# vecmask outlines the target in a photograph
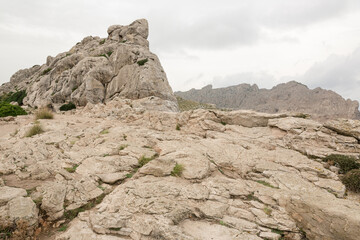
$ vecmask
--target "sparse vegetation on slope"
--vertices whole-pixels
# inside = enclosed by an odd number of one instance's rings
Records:
[[[53,113],[52,112],[52,111],[47,108],[41,108],[43,109],[39,109],[35,114],[35,119],[53,119],[54,117]]]
[[[138,163],[139,167],[142,167],[143,166],[152,160],[158,157],[158,155],[156,152],[153,156],[149,157],[146,157],[144,154],[143,156],[139,158]]]
[[[47,74],[48,73],[52,70],[52,68],[48,68],[44,70],[41,75],[42,75],[42,76]]]
[[[358,163],[356,159],[352,157],[343,155],[336,154],[332,154],[323,159],[331,165],[334,165],[339,167],[340,169],[340,173],[346,173],[353,169],[359,169],[360,167],[360,163]]]
[[[184,166],[181,164],[176,163],[175,167],[174,167],[172,172],[171,173],[172,176],[180,177],[181,176],[184,169]]]
[[[342,181],[347,188],[348,189],[355,192],[360,192],[360,169],[354,169],[345,174],[345,175],[342,179]]]
[[[27,132],[25,136],[26,137],[31,137],[35,135],[43,133],[44,131],[40,124],[36,124],[32,126]]]
[[[347,188],[348,189],[355,192],[360,192],[360,169],[354,169],[345,174],[345,175],[342,179],[342,181]]]
[[[148,59],[146,59],[148,58],[137,61],[137,63],[139,66],[143,66],[147,61],[148,63]]]
[[[180,111],[187,111],[197,109],[215,109],[214,105],[206,104],[193,101],[189,100],[186,100],[178,96],[176,96],[178,104]]]

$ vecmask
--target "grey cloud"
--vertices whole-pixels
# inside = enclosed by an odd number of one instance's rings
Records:
[[[277,80],[274,76],[265,72],[256,73],[252,72],[241,73],[220,77],[215,77],[211,83],[214,87],[223,87],[235,85],[242,83],[257,84],[261,88],[270,88],[279,83],[294,80],[305,84],[310,88],[315,88],[320,87],[324,89],[332,90],[347,98],[360,101],[360,47],[347,56],[332,55],[323,61],[315,64],[307,71],[303,74],[298,76],[285,76]]]
[[[346,56],[333,55],[329,57],[324,61],[316,64],[309,69],[304,75],[297,79],[312,87],[321,86],[328,89],[334,90],[346,97],[358,100],[360,100],[360,56],[360,47],[351,54]]]
[[[354,10],[351,8],[358,7],[355,0],[327,0],[305,1],[296,1],[280,0],[272,2],[268,6],[267,10],[265,10],[260,18],[265,26],[285,28],[294,27],[302,27],[322,21],[339,16],[349,10]]]
[[[249,45],[255,43],[259,38],[260,28],[256,25],[250,13],[243,10],[235,10],[213,14],[207,16],[190,23],[182,22],[176,19],[172,19],[172,21],[167,21],[166,23],[156,24],[154,31],[159,32],[158,34],[154,34],[152,37],[153,42],[159,44],[164,51],[164,48],[171,49],[185,48],[208,49],[230,48],[235,46],[244,45]],[[155,19],[155,22],[162,20]],[[166,31],[163,30],[165,27]]]
[[[214,78],[211,83],[213,87],[217,88],[231,86],[240,84],[245,83],[252,84],[256,84],[261,88],[269,88],[273,87],[276,80],[274,76],[265,72],[245,72],[241,73],[235,74],[221,77],[220,76],[214,77]]]
[[[253,1],[246,0],[244,1],[226,1],[228,7],[204,14],[199,13],[200,16],[191,21],[182,18],[176,13],[171,11],[167,14],[164,21],[164,12],[159,11],[155,11],[151,18],[152,22],[155,23],[154,35],[152,39],[156,49],[163,51],[175,50],[179,48],[209,49],[213,50],[220,49],[230,49],[235,47],[246,46],[256,44],[259,40],[274,41],[298,41],[288,36],[272,39],[267,37],[265,29],[287,29],[302,28],[319,22],[338,17],[350,11],[359,11],[360,4],[355,0],[327,0],[305,1],[273,0],[274,1],[262,0]],[[209,8],[213,7],[210,3],[199,1]],[[193,4],[188,4],[190,10]],[[181,11],[181,7],[175,9]]]

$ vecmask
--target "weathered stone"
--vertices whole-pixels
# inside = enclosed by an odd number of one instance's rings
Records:
[[[187,239],[209,239],[209,235],[218,239],[278,239],[280,235],[270,231],[276,229],[284,232],[285,238],[301,240],[301,227],[310,239],[356,239],[359,220],[357,216],[360,209],[357,194],[349,191],[345,199],[345,188],[338,175],[319,159],[313,156],[327,155],[333,153],[357,156],[360,152],[358,140],[353,137],[341,135],[312,120],[294,118],[279,114],[265,114],[243,111],[232,113],[201,109],[180,113],[165,111],[174,106],[159,98],[151,97],[136,100],[115,98],[104,104],[90,104],[71,113],[57,114],[53,120],[39,120],[47,131],[33,138],[22,138],[33,119],[33,115],[16,118],[13,123],[2,122],[5,128],[11,124],[16,124],[20,132],[16,135],[4,135],[0,140],[0,167],[1,177],[8,186],[18,186],[27,190],[31,197],[46,214],[45,220],[51,221],[60,217],[64,210],[74,212],[91,209],[80,214],[70,223],[66,232],[55,232],[58,239]],[[10,198],[3,200],[4,205],[0,207],[0,222],[3,226],[10,224],[6,220]],[[176,176],[170,176],[176,163],[183,166],[182,172]],[[143,156],[155,158],[140,168],[138,160]],[[220,122],[227,117],[234,122],[225,126]],[[100,41],[89,37],[85,42]]]
[[[357,139],[358,140],[360,140],[360,122],[359,120],[343,119],[339,119],[335,120],[327,121],[324,125],[325,127],[330,129],[340,134],[347,136],[351,136]]]
[[[101,181],[105,183],[112,184],[116,183],[118,181],[122,180],[126,178],[127,174],[126,172],[116,172],[116,173],[98,174],[97,175],[101,180]]]
[[[0,187],[0,206],[2,206],[4,205],[11,200],[18,197],[23,197],[27,195],[27,193],[25,189],[9,187],[7,186],[2,186],[4,187]]]
[[[175,165],[175,163],[173,160],[167,159],[158,158],[158,159],[153,160],[148,163],[139,170],[139,173],[148,175],[152,175],[158,177],[169,176],[171,173]]]
[[[106,103],[116,96],[133,99],[138,99],[155,96],[172,103],[176,107],[168,110],[177,112],[177,101],[168,82],[166,75],[157,56],[149,51],[148,34],[148,22],[144,19],[139,19],[127,26],[115,25],[108,28],[108,38],[102,40],[98,37],[86,37],[69,51],[59,54],[55,57],[48,57],[46,63],[41,66],[35,66],[29,69],[20,70],[11,77],[10,83],[0,86],[0,93],[14,91],[14,89],[26,90],[27,94],[23,101],[26,106],[39,107],[51,105],[57,109],[63,104],[71,101],[80,106],[84,106],[88,103]]]
[[[41,209],[45,211],[49,217],[49,220],[52,221],[56,220],[62,217],[64,212],[64,201],[66,193],[66,187],[64,184],[53,182],[55,183],[46,183],[39,187],[38,190],[42,195]]]

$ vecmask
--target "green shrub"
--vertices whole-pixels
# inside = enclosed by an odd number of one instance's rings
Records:
[[[147,61],[148,63],[148,59],[147,58],[142,60],[137,61],[137,63],[139,66],[143,66]]]
[[[125,149],[127,146],[128,148],[128,144],[124,144],[119,147],[119,151],[121,151]]]
[[[159,156],[156,152],[152,157],[145,157],[143,154],[143,156],[139,158],[138,163],[139,167],[142,167],[143,166],[152,160],[158,157]]]
[[[67,104],[65,104],[60,107],[60,111],[68,111],[74,109],[76,109],[76,107],[74,103],[70,102]]]
[[[67,224],[64,224],[60,226],[58,230],[59,232],[63,232],[67,230],[68,226]]]
[[[32,126],[27,132],[25,136],[26,137],[31,137],[35,135],[43,133],[44,131],[41,126],[42,125],[36,124]]]
[[[177,124],[175,129],[178,131],[182,130],[181,129],[181,125],[179,124]]]
[[[45,75],[51,71],[52,69],[53,68],[49,68],[45,69],[42,73],[41,76]]]
[[[21,90],[14,93],[12,92],[6,94],[1,97],[0,101],[6,102],[8,103],[13,102],[17,102],[20,106],[23,105],[23,100],[26,96],[26,92],[25,90]]]
[[[348,189],[355,192],[360,192],[360,169],[354,169],[346,173],[342,179],[342,181],[347,188]]]
[[[112,51],[108,51],[110,52],[107,52],[107,55],[110,57],[113,52]]]
[[[272,209],[267,207],[263,208],[264,213],[269,216],[271,216],[272,212]]]
[[[278,188],[265,181],[261,180],[257,180],[256,182],[265,186],[272,188]]]
[[[107,129],[105,129],[101,131],[100,134],[108,134],[109,132],[109,130]]]
[[[0,102],[0,117],[14,116],[21,115],[27,115],[26,111],[19,106],[12,105],[8,103],[4,102]]]
[[[176,163],[176,165],[174,167],[172,172],[171,173],[172,176],[180,177],[181,176],[184,169],[184,166],[180,164]]]
[[[76,170],[78,166],[79,165],[74,165],[74,166],[70,168],[66,168],[64,169],[70,173],[74,173]]]
[[[100,41],[99,44],[101,45],[105,43],[105,39],[104,39]]]
[[[341,173],[346,173],[351,170],[354,169],[359,169],[360,167],[360,165],[354,157],[347,156],[343,155],[336,154],[332,154],[324,158],[323,160],[327,162],[331,165],[335,165],[339,167]]]
[[[43,108],[39,110],[35,113],[35,117],[36,121],[38,119],[53,119],[54,117],[53,113],[52,112],[52,111],[47,108]]]

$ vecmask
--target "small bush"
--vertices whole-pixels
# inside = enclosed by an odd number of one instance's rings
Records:
[[[158,157],[158,154],[156,153],[151,157],[146,157],[143,155],[140,159],[139,157],[138,163],[139,167],[142,167],[143,166],[152,160]]]
[[[105,129],[101,131],[100,134],[108,134],[109,132],[109,130],[107,129]]]
[[[301,118],[306,119],[310,117],[310,115],[309,114],[299,113],[294,116],[296,118]]]
[[[147,61],[148,63],[148,59],[147,58],[142,60],[137,61],[137,63],[139,66],[143,66]]]
[[[107,52],[107,56],[109,56],[110,57],[113,52],[112,51],[108,51],[110,52]]]
[[[182,130],[181,129],[181,128],[180,124],[177,124],[175,129],[178,131]]]
[[[121,145],[119,148],[119,151],[121,151],[125,149],[127,146],[128,148],[128,144],[123,144],[125,145]]]
[[[360,192],[360,170],[358,169],[354,169],[346,173],[342,179],[342,181],[347,188],[348,189],[355,192]]]
[[[63,232],[67,230],[68,227],[67,224],[64,224],[60,226],[58,230],[59,232]]]
[[[79,165],[74,165],[74,166],[70,168],[66,168],[64,169],[70,173],[74,173],[76,170],[78,166]]]
[[[47,108],[43,108],[39,110],[35,113],[35,119],[53,119],[54,117],[53,113]]]
[[[67,104],[65,104],[60,107],[60,111],[68,111],[74,109],[76,109],[76,107],[74,103],[70,102]]]
[[[100,41],[99,44],[102,45],[105,43],[105,39],[104,39]]]
[[[32,126],[28,131],[25,136],[26,137],[31,137],[35,135],[43,133],[44,131],[41,126],[42,125],[36,124]]]
[[[172,176],[180,177],[181,176],[184,169],[184,166],[180,164],[176,163],[175,167],[174,167],[172,172],[171,173]]]
[[[265,186],[272,188],[278,188],[274,186],[273,186],[269,183],[265,181],[261,180],[257,180],[256,182]]]
[[[26,111],[20,107],[18,106],[12,105],[8,103],[2,102],[0,102],[0,117],[14,116],[21,115],[27,115]]]
[[[348,156],[336,154],[332,154],[324,158],[323,160],[327,162],[331,165],[335,165],[339,167],[340,168],[340,172],[345,174],[346,173],[353,169],[359,169],[360,167],[360,165],[355,158]]]
[[[21,90],[23,91],[18,91],[14,93],[12,92],[8,93],[1,97],[1,101],[8,103],[12,102],[16,102],[20,105],[19,106],[23,105],[23,100],[26,96],[27,95],[25,90]]]
[[[264,210],[262,211],[264,211],[266,215],[270,216],[272,213],[272,209],[267,207],[266,207],[262,209]]]
[[[47,74],[48,73],[52,70],[52,68],[48,68],[42,72],[42,76]]]

